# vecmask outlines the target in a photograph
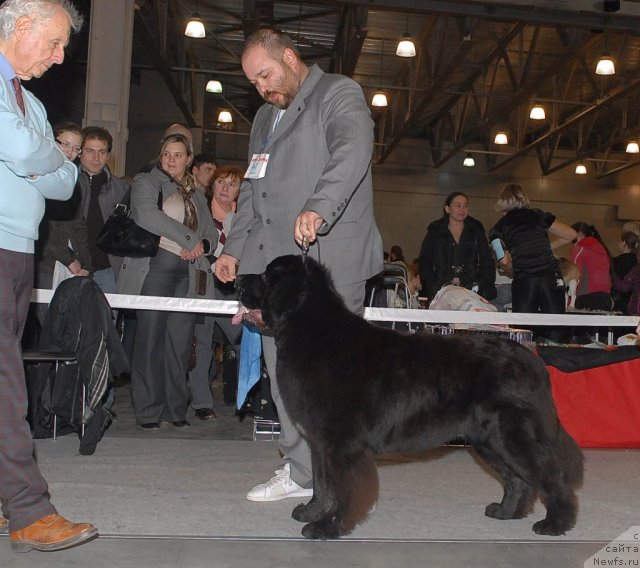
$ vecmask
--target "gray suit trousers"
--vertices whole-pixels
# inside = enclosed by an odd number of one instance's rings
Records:
[[[280,396],[276,371],[276,362],[277,356],[275,342],[272,337],[263,336],[262,340],[265,362],[270,379],[272,398],[277,408],[281,429],[279,440],[279,446],[283,456],[280,467],[286,463],[290,463],[290,471],[292,480],[305,489],[313,486],[311,456],[308,444],[300,434],[289,416]],[[342,297],[348,309],[358,315],[362,315],[365,295],[365,281],[343,286],[337,287],[337,291]]]

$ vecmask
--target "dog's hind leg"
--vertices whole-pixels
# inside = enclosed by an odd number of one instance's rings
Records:
[[[485,515],[489,517],[502,520],[523,518],[527,516],[530,510],[534,496],[534,491],[530,484],[519,476],[488,446],[478,443],[473,446],[477,452],[498,474],[501,478],[504,492],[502,502],[489,504],[485,510]]]
[[[373,457],[369,451],[363,450],[351,455],[334,455],[327,458],[327,467],[325,480],[327,492],[335,496],[334,505],[330,510],[325,510],[322,516],[304,526],[302,532],[306,538],[327,539],[336,538],[350,533],[358,523],[363,521],[372,510],[377,499],[378,493],[378,480],[377,471]]]
[[[575,442],[559,424],[558,428],[555,450],[543,476],[540,490],[540,496],[547,509],[546,518],[534,524],[533,529],[537,534],[554,536],[564,534],[574,526],[577,518],[577,500],[574,489],[582,482],[583,472],[583,455]]]

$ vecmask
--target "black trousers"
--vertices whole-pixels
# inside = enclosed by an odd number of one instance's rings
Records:
[[[559,276],[552,274],[541,276],[514,278],[512,285],[512,311],[518,313],[540,313],[561,314],[565,313],[565,295],[564,284]],[[531,328],[536,335],[541,335],[555,341],[563,341],[567,335],[566,330],[559,328],[545,327]]]

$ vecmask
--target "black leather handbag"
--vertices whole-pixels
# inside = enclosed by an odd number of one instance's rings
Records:
[[[122,202],[116,205],[115,209],[105,223],[96,241],[97,246],[106,253],[116,256],[133,258],[154,257],[158,252],[160,237],[138,226],[131,217],[130,202],[130,188]],[[158,209],[162,210],[162,191],[158,195]]]

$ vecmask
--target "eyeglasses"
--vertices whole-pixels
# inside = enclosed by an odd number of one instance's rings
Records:
[[[56,139],[57,143],[61,146],[66,150],[75,152],[75,153],[79,154],[83,151],[81,146],[75,146],[66,141],[58,139]]]

